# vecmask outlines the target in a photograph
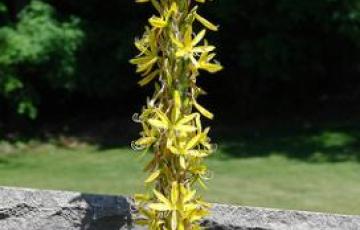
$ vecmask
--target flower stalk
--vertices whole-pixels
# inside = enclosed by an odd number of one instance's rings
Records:
[[[198,3],[205,3],[207,0],[136,0],[137,3],[151,3],[159,15],[150,17],[149,23],[142,38],[135,41],[135,46],[140,53],[129,62],[137,66],[136,72],[141,74],[142,79],[138,82],[141,87],[153,82],[155,86],[155,92],[144,107],[140,116],[135,116],[134,120],[142,125],[141,137],[132,143],[132,147],[137,150],[144,150],[152,153],[152,158],[145,168],[149,175],[145,182],[147,186],[154,189],[147,194],[136,194],[135,198],[138,209],[142,216],[139,224],[147,225],[149,229],[160,230],[164,229],[181,230],[200,229],[199,221],[208,214],[210,205],[202,200],[195,190],[196,184],[206,188],[204,180],[208,179],[208,170],[203,160],[214,152],[214,146],[210,142],[208,135],[210,128],[202,128],[201,117],[213,119],[213,114],[197,102],[197,98],[205,93],[196,83],[201,71],[207,71],[213,73],[220,71],[222,67],[215,59],[215,46],[209,45],[205,37],[207,30],[217,31],[218,27],[198,14]],[[205,28],[195,33],[193,28],[195,23]]]

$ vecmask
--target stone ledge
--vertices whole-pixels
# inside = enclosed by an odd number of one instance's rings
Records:
[[[130,213],[133,208],[131,199],[121,196],[112,196],[92,195],[73,192],[50,191],[16,188],[0,187],[0,230],[108,230],[131,229],[144,229],[137,226],[133,226]],[[260,208],[244,207],[240,207],[222,204],[214,204],[212,215],[204,221],[203,225],[209,229],[225,230],[229,229],[250,230],[353,230],[360,230],[360,216],[333,215],[329,214],[295,211],[290,211]]]

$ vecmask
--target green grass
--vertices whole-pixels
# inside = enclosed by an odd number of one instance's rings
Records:
[[[328,159],[323,157],[312,157],[304,158],[289,154],[285,150],[290,151],[290,147],[294,147],[294,152],[299,151],[293,146],[278,146],[281,148],[274,148],[279,144],[275,140],[262,137],[257,141],[249,139],[240,139],[232,141],[223,141],[218,153],[207,162],[214,173],[214,178],[209,183],[208,200],[214,202],[223,202],[243,205],[305,210],[349,214],[360,214],[360,164],[355,160],[338,161],[313,159]],[[113,148],[105,150],[90,146],[79,146],[72,148],[57,147],[56,145],[39,143],[15,144],[10,145],[3,142],[0,146],[0,185],[52,189],[72,190],[90,193],[121,194],[132,194],[143,190],[142,180],[145,176],[141,170],[145,160],[136,160],[136,153],[126,148]],[[345,143],[355,145],[351,138],[347,137]],[[319,145],[320,150],[314,149],[313,156],[322,151]],[[308,137],[318,143],[320,138]],[[291,143],[297,140],[298,136],[292,138]],[[335,147],[328,141],[329,148]],[[331,135],[327,134],[326,139],[331,139]],[[335,142],[339,145],[339,136]],[[240,156],[242,152],[246,152],[244,156]],[[285,145],[279,137],[281,144]],[[353,147],[351,151],[357,151]],[[245,155],[250,153],[254,156]]]

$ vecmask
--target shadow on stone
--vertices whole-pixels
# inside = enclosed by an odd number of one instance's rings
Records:
[[[272,230],[270,229],[265,228],[251,227],[242,227],[230,225],[227,225],[227,226],[219,224],[213,221],[208,220],[204,220],[201,225],[204,229],[209,230]]]
[[[86,203],[88,207],[85,210],[84,216],[80,228],[82,230],[111,230],[128,229],[132,229],[131,212],[131,205],[127,198],[119,196],[99,196],[95,195],[81,194],[80,196],[76,197],[70,201],[71,204],[76,203]]]

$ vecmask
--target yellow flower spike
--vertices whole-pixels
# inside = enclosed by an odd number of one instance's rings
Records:
[[[155,91],[152,97],[148,98],[140,116],[135,116],[134,121],[140,123],[143,129],[140,133],[141,137],[132,143],[132,147],[137,150],[147,149],[144,153],[152,152],[152,158],[144,168],[149,174],[145,181],[146,186],[154,187],[153,194],[136,195],[136,204],[143,217],[138,223],[144,225],[149,229],[158,230],[196,230],[200,229],[199,221],[207,215],[210,207],[199,198],[193,187],[197,184],[206,189],[204,181],[208,179],[207,175],[208,171],[207,167],[204,163],[204,158],[213,152],[213,147],[208,136],[210,128],[202,129],[201,117],[213,119],[214,115],[197,102],[198,96],[206,94],[196,84],[197,78],[200,74],[200,69],[213,73],[220,71],[223,67],[215,59],[214,46],[210,45],[205,39],[207,31],[217,31],[219,27],[198,14],[196,3],[205,3],[207,0],[191,0],[187,1],[167,0],[134,0],[139,4],[150,3],[159,14],[148,19],[150,26],[145,28],[145,34],[134,42],[139,54],[129,62],[136,65],[136,70],[142,77],[138,84],[143,87],[155,81]],[[193,23],[198,23],[205,28],[194,32]]]

